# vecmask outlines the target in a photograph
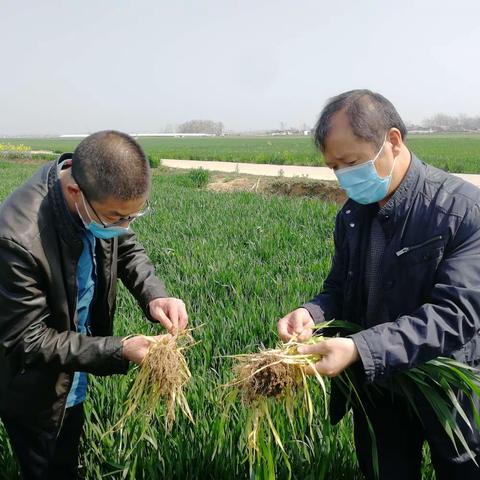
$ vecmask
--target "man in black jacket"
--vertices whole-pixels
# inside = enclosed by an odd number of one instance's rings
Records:
[[[334,237],[335,248],[331,270],[319,295],[280,320],[278,326],[280,336],[287,341],[294,335],[305,341],[311,334],[313,325],[333,318],[359,324],[363,330],[350,336],[332,338],[315,346],[302,346],[301,352],[323,355],[316,368],[320,374],[334,377],[350,366],[366,384],[382,384],[395,372],[409,369],[440,356],[451,356],[460,361],[476,367],[480,364],[480,190],[469,183],[423,163],[410,153],[405,144],[406,128],[392,104],[382,96],[367,90],[355,90],[333,97],[324,108],[315,129],[315,141],[349,198],[337,216]],[[374,400],[365,399],[368,415],[375,431],[381,479],[420,479],[423,441],[428,441],[438,479],[480,479],[480,470],[465,451],[456,452],[433,412],[420,401],[418,406],[422,419],[410,413],[404,398],[378,394],[377,389],[369,391]],[[367,478],[374,478],[370,437],[364,416],[354,409],[355,441],[360,467]],[[464,407],[474,427],[473,431],[459,418],[459,425],[471,449],[480,463],[480,434],[473,418],[473,410],[479,407],[478,398],[476,408],[464,401]],[[345,412],[345,403],[337,391],[332,391],[330,410],[333,423],[338,422]]]
[[[0,414],[21,467],[23,477],[31,479],[77,478],[78,446],[83,424],[83,407],[89,374],[106,375],[126,372],[130,362],[141,363],[148,350],[149,339],[143,336],[125,338],[112,336],[116,293],[117,274],[139,303],[149,320],[161,323],[170,333],[185,328],[188,319],[184,303],[177,298],[169,298],[143,248],[129,227],[133,221],[147,212],[151,178],[148,160],[138,144],[126,134],[114,131],[95,133],[83,140],[73,154],[63,154],[58,161],[47,163],[29,180],[12,193],[0,207]]]

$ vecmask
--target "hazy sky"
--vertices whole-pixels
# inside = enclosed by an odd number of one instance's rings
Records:
[[[291,126],[313,124],[327,97],[352,88],[370,88],[384,94],[394,103],[405,120],[418,121],[437,112],[480,114],[480,1],[386,0],[285,1],[277,0],[203,0],[192,1],[170,0],[80,0],[76,1],[0,0],[0,134],[84,133],[111,127],[134,133],[160,131],[168,124],[177,124],[190,119],[201,118],[223,121],[228,130],[249,130],[279,127],[281,121]]]

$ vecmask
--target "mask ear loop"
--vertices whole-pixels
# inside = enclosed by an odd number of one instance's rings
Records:
[[[86,206],[85,200],[83,194],[80,189],[80,191],[84,208],[89,218],[91,224],[93,221],[90,215]],[[87,223],[84,219],[79,210],[77,202],[75,202],[75,206],[78,214],[85,228],[87,228]]]
[[[85,228],[87,228],[87,222],[85,222],[85,221],[79,210],[78,205],[75,201],[75,205],[77,212],[77,213],[81,220]]]
[[[75,183],[79,189],[82,198],[82,202],[84,207],[85,212],[86,212],[91,223],[94,221],[90,215],[85,201],[84,195],[77,182],[73,175],[72,169],[70,167],[70,175],[72,179]],[[78,206],[79,205],[75,202],[76,209],[78,214],[85,226],[85,228],[87,224],[85,221],[83,217],[80,213]]]
[[[80,189],[80,191],[82,198],[83,205],[86,212],[89,218],[90,222],[92,222],[94,221],[90,215],[87,208],[84,196],[82,191]]]
[[[398,156],[396,156],[395,158],[394,156],[394,161],[392,167],[392,168],[388,176],[392,176],[396,163]]]
[[[384,148],[386,141],[387,137],[387,133],[386,133],[384,138],[384,142],[383,142],[381,147],[375,156],[372,161],[372,163],[375,163],[377,160],[380,154]]]
[[[384,148],[385,147],[388,131],[385,135],[384,141],[381,148],[380,149],[377,154],[372,161],[375,164],[380,154]],[[389,173],[389,174],[382,178],[387,178],[392,176],[396,163],[398,156],[396,156],[395,158],[394,156],[394,161],[391,169]],[[390,181],[391,183],[391,179],[390,177]],[[377,174],[378,176],[378,171]]]
[[[390,176],[391,177],[393,173],[394,169],[396,165],[396,162],[398,158],[398,154],[397,156],[394,156],[394,160],[391,171],[390,172],[388,176]],[[385,146],[387,135],[387,134],[386,133],[384,144]]]

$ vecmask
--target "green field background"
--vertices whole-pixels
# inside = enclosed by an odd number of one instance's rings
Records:
[[[210,160],[253,163],[267,163],[283,165],[323,165],[323,159],[315,149],[311,137],[218,137],[196,138],[141,138],[139,141],[149,155],[157,159],[164,158],[200,160]],[[424,161],[448,171],[456,173],[480,173],[480,134],[435,134],[430,135],[412,135],[407,138],[407,144],[412,151]],[[80,140],[74,139],[45,138],[41,139],[20,138],[22,139],[0,139],[0,143],[20,143],[30,146],[36,150],[52,150],[56,152],[72,151]]]

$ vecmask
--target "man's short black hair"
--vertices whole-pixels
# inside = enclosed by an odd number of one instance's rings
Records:
[[[325,143],[331,127],[331,120],[334,114],[343,110],[346,114],[354,135],[361,139],[373,143],[378,149],[382,145],[385,135],[390,128],[397,128],[400,132],[403,140],[408,133],[405,125],[392,103],[382,95],[366,89],[358,89],[343,93],[330,99],[322,111],[314,130],[314,138],[315,144],[321,151],[325,151]]]
[[[124,133],[112,130],[108,130],[95,133],[82,140],[73,153],[72,164],[72,176],[89,200],[100,201],[110,197],[120,200],[130,200],[139,198],[148,193],[150,185],[150,169],[148,160],[139,144],[131,137]]]

